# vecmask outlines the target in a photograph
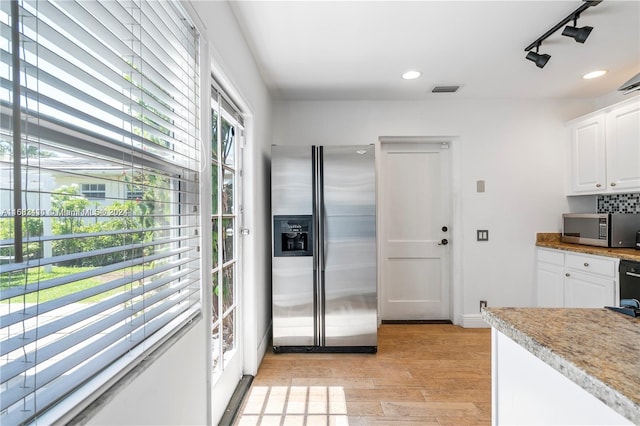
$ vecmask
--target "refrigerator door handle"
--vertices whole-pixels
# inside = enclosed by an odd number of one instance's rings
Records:
[[[313,267],[314,317],[315,341],[317,346],[324,346],[325,342],[324,323],[325,306],[324,299],[324,273],[325,269],[324,254],[324,215],[323,182],[322,147],[312,146],[312,186],[313,195],[312,199],[313,211],[314,247]]]
[[[318,309],[319,298],[318,294],[319,284],[319,271],[318,267],[319,259],[318,243],[319,235],[319,231],[317,223],[318,212],[317,197],[317,175],[318,163],[316,146],[311,146],[312,186],[312,209],[313,247],[313,313],[314,345],[319,345],[319,326],[320,328]]]
[[[323,258],[323,272],[326,268],[326,261],[328,258],[329,249],[328,238],[323,238],[323,248],[322,252]],[[323,237],[324,237],[329,234],[328,233],[328,220],[326,216],[327,215],[324,215],[323,224]],[[325,210],[323,205],[323,207],[323,213]]]
[[[325,226],[326,222],[324,194],[324,178],[323,155],[323,147],[319,147],[318,176],[318,217],[319,234],[318,238],[319,244],[319,250],[320,270],[324,272],[325,271],[326,249]]]
[[[319,314],[318,318],[319,322],[319,338],[321,347],[325,345],[325,305],[325,268],[326,264],[325,241],[326,240],[325,233],[324,174],[323,151],[323,146],[317,147],[317,183],[316,187],[318,216],[317,215],[318,235],[318,264],[319,274],[318,297],[319,301],[318,306]]]

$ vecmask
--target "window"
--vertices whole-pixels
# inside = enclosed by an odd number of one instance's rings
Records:
[[[222,91],[214,88],[212,96],[211,110],[212,118],[212,246],[212,298],[213,319],[212,328],[213,373],[218,375],[225,367],[237,346],[238,293],[237,289],[238,283],[237,275],[238,261],[236,240],[237,236],[239,203],[237,186],[238,180],[238,166],[236,162],[239,137],[243,130],[241,115]]]
[[[199,113],[198,36],[177,1],[69,1],[14,0],[0,2],[0,107],[2,111],[0,133],[0,391],[0,424],[25,424],[48,414],[48,410],[108,367],[139,358],[200,313],[199,138]]]
[[[90,199],[97,199],[104,200],[106,196],[105,184],[82,184],[82,194],[85,198]]]
[[[145,192],[144,188],[138,185],[129,185],[126,190],[126,198],[129,200],[142,200],[145,194]]]

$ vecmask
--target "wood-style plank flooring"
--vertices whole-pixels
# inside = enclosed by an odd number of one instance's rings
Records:
[[[383,324],[378,330],[378,354],[274,354],[268,351],[240,409],[235,424],[240,426],[251,425],[348,425],[353,426],[416,425],[491,425],[491,390],[490,329],[465,329],[452,325],[414,324],[407,325]]]

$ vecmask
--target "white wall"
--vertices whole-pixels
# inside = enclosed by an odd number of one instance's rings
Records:
[[[194,12],[200,16],[215,17],[212,21],[201,22],[209,44],[213,76],[245,114],[245,147],[243,151],[243,199],[241,203],[244,208],[242,220],[239,226],[249,230],[249,235],[241,237],[241,269],[242,285],[239,290],[242,336],[241,355],[234,360],[240,364],[229,364],[226,375],[213,384],[211,413],[213,424],[217,424],[223,414],[231,396],[229,390],[234,388],[241,376],[233,377],[234,370],[246,374],[255,375],[270,341],[271,307],[271,268],[270,183],[270,158],[272,111],[272,100],[258,70],[257,66],[228,2],[192,1]],[[241,206],[235,205],[239,212]]]
[[[207,380],[203,371],[206,355],[206,342],[202,337],[209,328],[205,330],[206,324],[201,320],[147,368],[117,392],[112,393],[110,398],[86,423],[92,425],[207,425]]]
[[[272,101],[248,46],[228,2],[212,1],[191,1],[194,10],[199,16],[216,17],[211,21],[202,22],[210,45],[211,63],[215,78],[224,85],[227,92],[234,97],[234,101],[246,112],[245,122],[247,145],[244,155],[244,190],[245,220],[244,227],[250,229],[250,235],[243,237],[244,279],[244,292],[243,297],[245,344],[245,374],[255,374],[266,348],[271,318],[271,254],[270,243],[271,237],[270,214],[270,157],[272,114]]]
[[[454,321],[461,324],[465,316],[476,316],[479,311],[479,299],[488,300],[489,306],[532,306],[534,291],[534,243],[537,232],[559,232],[561,213],[569,209],[564,193],[564,160],[563,143],[566,136],[564,121],[580,114],[591,106],[582,102],[562,103],[551,101],[532,101],[510,102],[498,100],[476,101],[459,101],[443,100],[410,102],[368,101],[337,102],[281,101],[276,102],[274,122],[274,144],[359,144],[376,143],[379,136],[451,136],[456,150],[454,169],[459,185],[453,194],[459,208],[460,223],[452,224],[462,230],[462,241],[452,241],[453,251],[460,254],[453,260],[460,273],[454,285],[461,297]],[[490,242],[475,242],[476,229],[489,229]],[[486,180],[486,193],[476,193],[476,180]]]

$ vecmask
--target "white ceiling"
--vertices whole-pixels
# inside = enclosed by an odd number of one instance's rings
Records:
[[[231,1],[232,8],[251,48],[264,79],[276,98],[313,100],[378,99],[390,100],[504,98],[565,98],[598,97],[612,93],[623,83],[640,71],[640,0],[607,0],[583,12],[577,26],[593,26],[594,30],[583,45],[561,35],[561,29],[546,40],[539,51],[552,56],[544,69],[525,59],[525,48],[581,5],[581,1],[278,1],[258,1]],[[436,85],[461,85],[456,94],[435,94],[430,91]],[[609,73],[599,79],[588,81],[581,79],[582,74],[595,69],[607,69]],[[418,69],[424,74],[417,80],[405,81],[399,76],[409,69]]]

